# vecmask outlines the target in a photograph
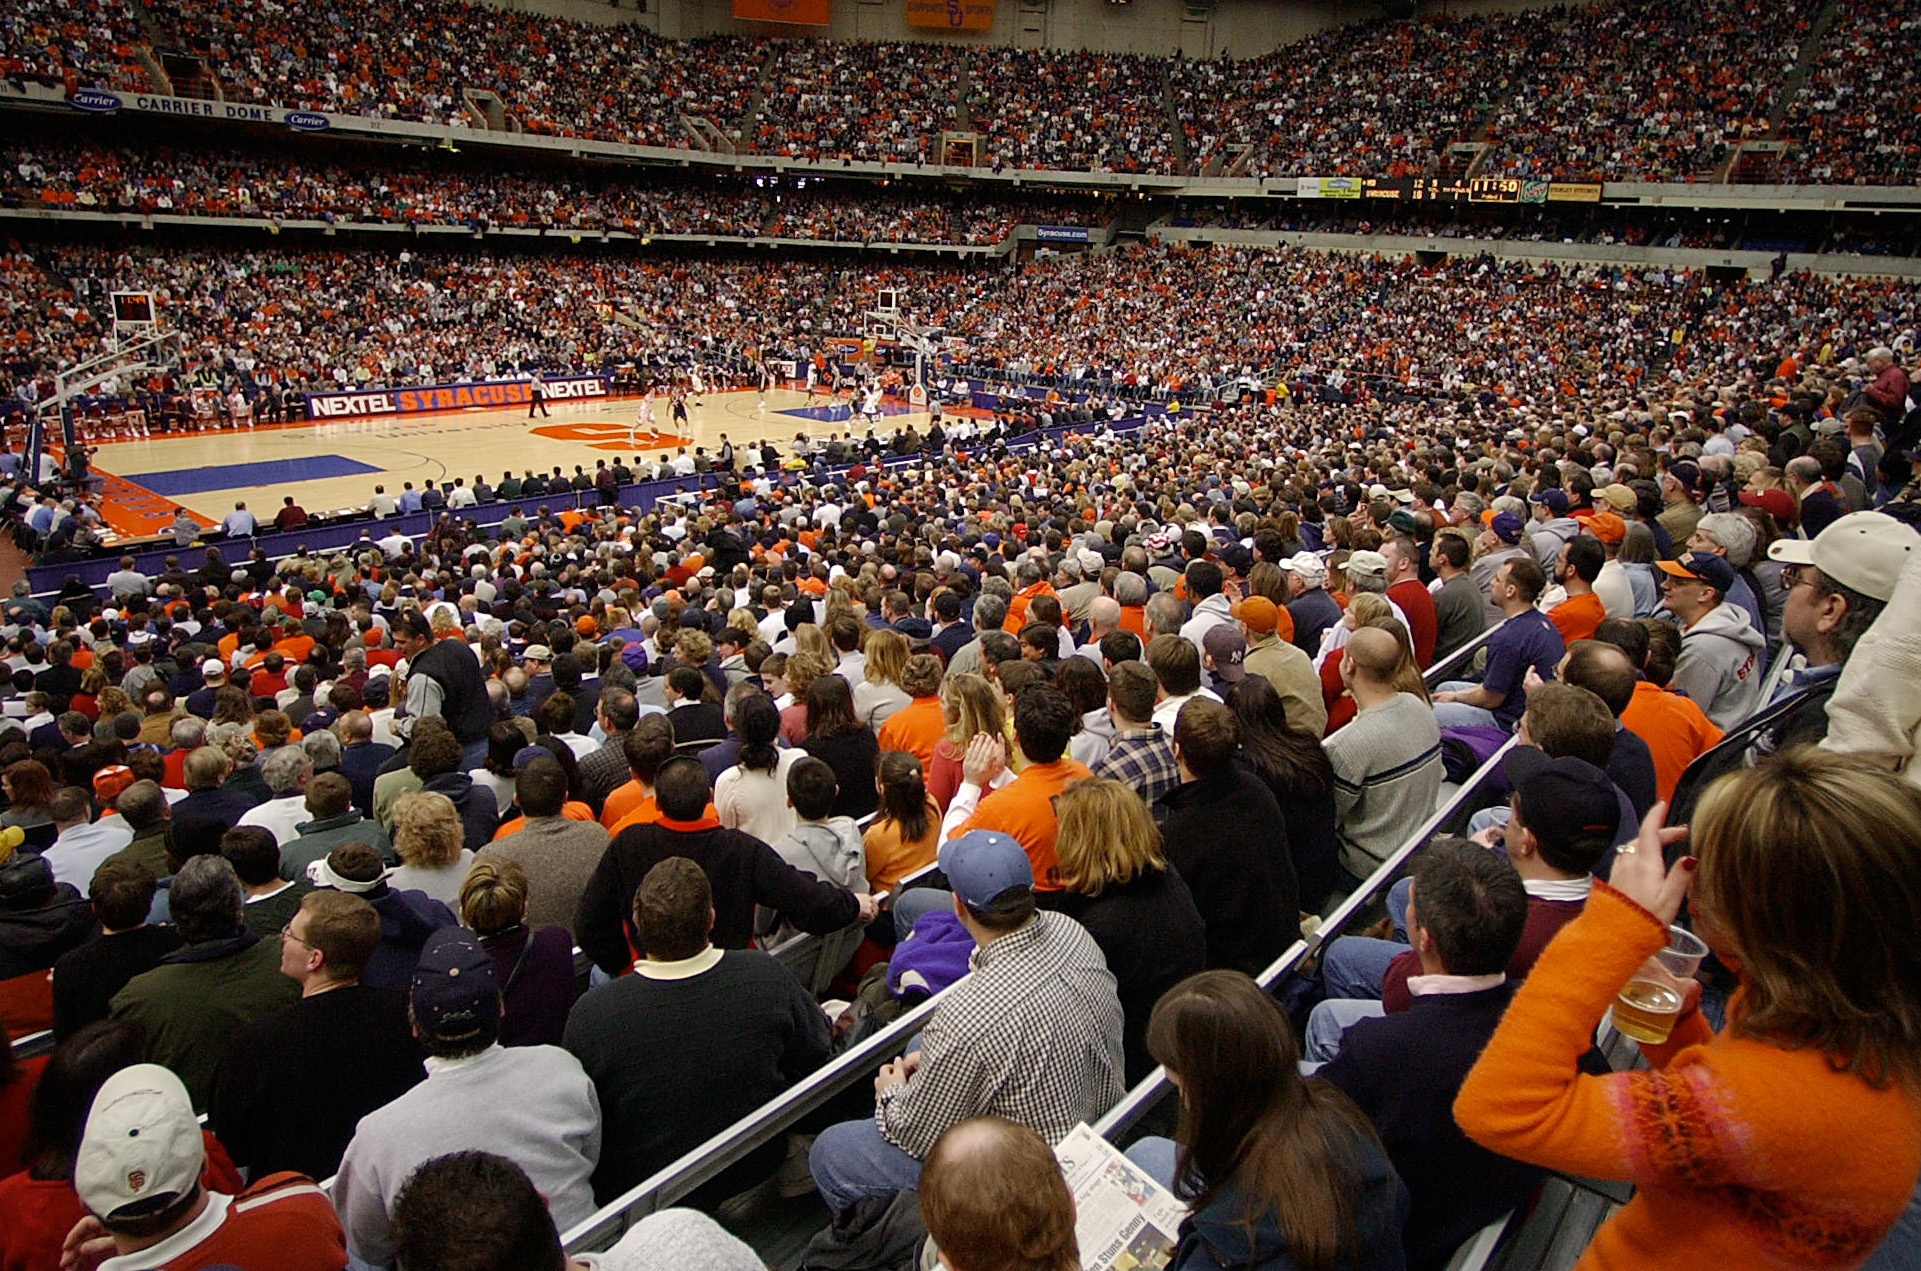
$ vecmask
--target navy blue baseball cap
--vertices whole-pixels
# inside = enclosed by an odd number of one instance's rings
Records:
[[[425,1032],[440,1040],[455,1041],[480,1034],[490,1021],[497,1021],[502,1008],[498,976],[492,957],[472,932],[458,926],[435,930],[423,948],[412,979],[410,1002],[414,1019]]]

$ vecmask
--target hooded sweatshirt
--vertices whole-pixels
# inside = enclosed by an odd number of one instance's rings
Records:
[[[1559,553],[1562,547],[1580,533],[1580,523],[1569,517],[1556,517],[1530,525],[1527,530],[1530,545],[1537,560],[1548,575],[1552,577]]]
[[[423,791],[443,794],[452,802],[462,822],[465,849],[477,852],[491,841],[499,823],[497,800],[492,789],[474,784],[469,775],[463,772],[450,772],[434,775],[422,784]]]
[[[1752,714],[1760,704],[1765,636],[1752,625],[1746,612],[1733,603],[1722,602],[1685,630],[1680,654],[1669,686],[1686,693],[1719,729],[1728,730]]]
[[[407,990],[411,987],[412,975],[425,942],[435,930],[457,925],[458,919],[446,905],[420,891],[394,888],[383,882],[371,890],[360,893],[375,909],[380,919],[381,939],[361,977],[361,982],[371,987]]]

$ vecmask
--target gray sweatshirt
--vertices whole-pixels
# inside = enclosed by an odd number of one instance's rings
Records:
[[[1765,636],[1753,626],[1746,611],[1733,603],[1722,602],[1683,632],[1683,644],[1669,687],[1684,691],[1719,729],[1729,730],[1751,715],[1759,707],[1764,668]]]
[[[553,1046],[495,1047],[461,1060],[427,1059],[427,1080],[361,1120],[343,1158],[332,1193],[351,1255],[375,1267],[391,1266],[395,1252],[391,1221],[392,1202],[413,1171],[426,1160],[453,1152],[477,1150],[500,1154],[521,1166],[544,1197],[557,1226],[563,1231],[592,1215],[595,1207],[590,1179],[600,1154],[601,1119],[595,1087],[571,1052]]]

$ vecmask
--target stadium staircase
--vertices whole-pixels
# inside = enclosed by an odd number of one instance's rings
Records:
[[[485,89],[466,87],[462,89],[462,106],[465,113],[486,131],[517,132],[523,130],[517,117],[507,110],[505,102],[498,93]]]
[[[1190,156],[1185,129],[1183,128],[1174,84],[1165,63],[1159,63],[1155,72],[1161,82],[1163,106],[1174,159],[1174,171],[1186,173],[1194,170],[1189,167]]]
[[[756,140],[759,117],[777,77],[780,58],[779,53],[771,53],[763,58],[757,77],[755,89],[742,116],[736,123],[726,148],[727,153],[749,153],[757,150]],[[727,129],[717,127],[715,131],[725,134]]]
[[[217,101],[224,100],[224,94],[207,56],[201,53],[172,47],[156,46],[154,50],[165,76],[171,85],[171,96]]]
[[[1776,96],[1771,125],[1765,136],[1740,143],[1716,181],[1733,184],[1772,184],[1781,157],[1785,154],[1789,143],[1781,131],[1791,106],[1801,95],[1838,12],[1839,0],[1825,0],[1812,21],[1794,64],[1785,78]]]
[[[1477,173],[1491,145],[1485,140],[1462,140],[1450,143],[1440,154],[1434,175],[1443,178],[1467,178]]]

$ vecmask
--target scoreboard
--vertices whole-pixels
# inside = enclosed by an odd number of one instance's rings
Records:
[[[1539,204],[1551,202],[1600,202],[1602,190],[1600,183],[1562,182],[1535,178],[1503,177],[1299,177],[1297,196],[1301,198],[1375,200],[1480,204]]]

